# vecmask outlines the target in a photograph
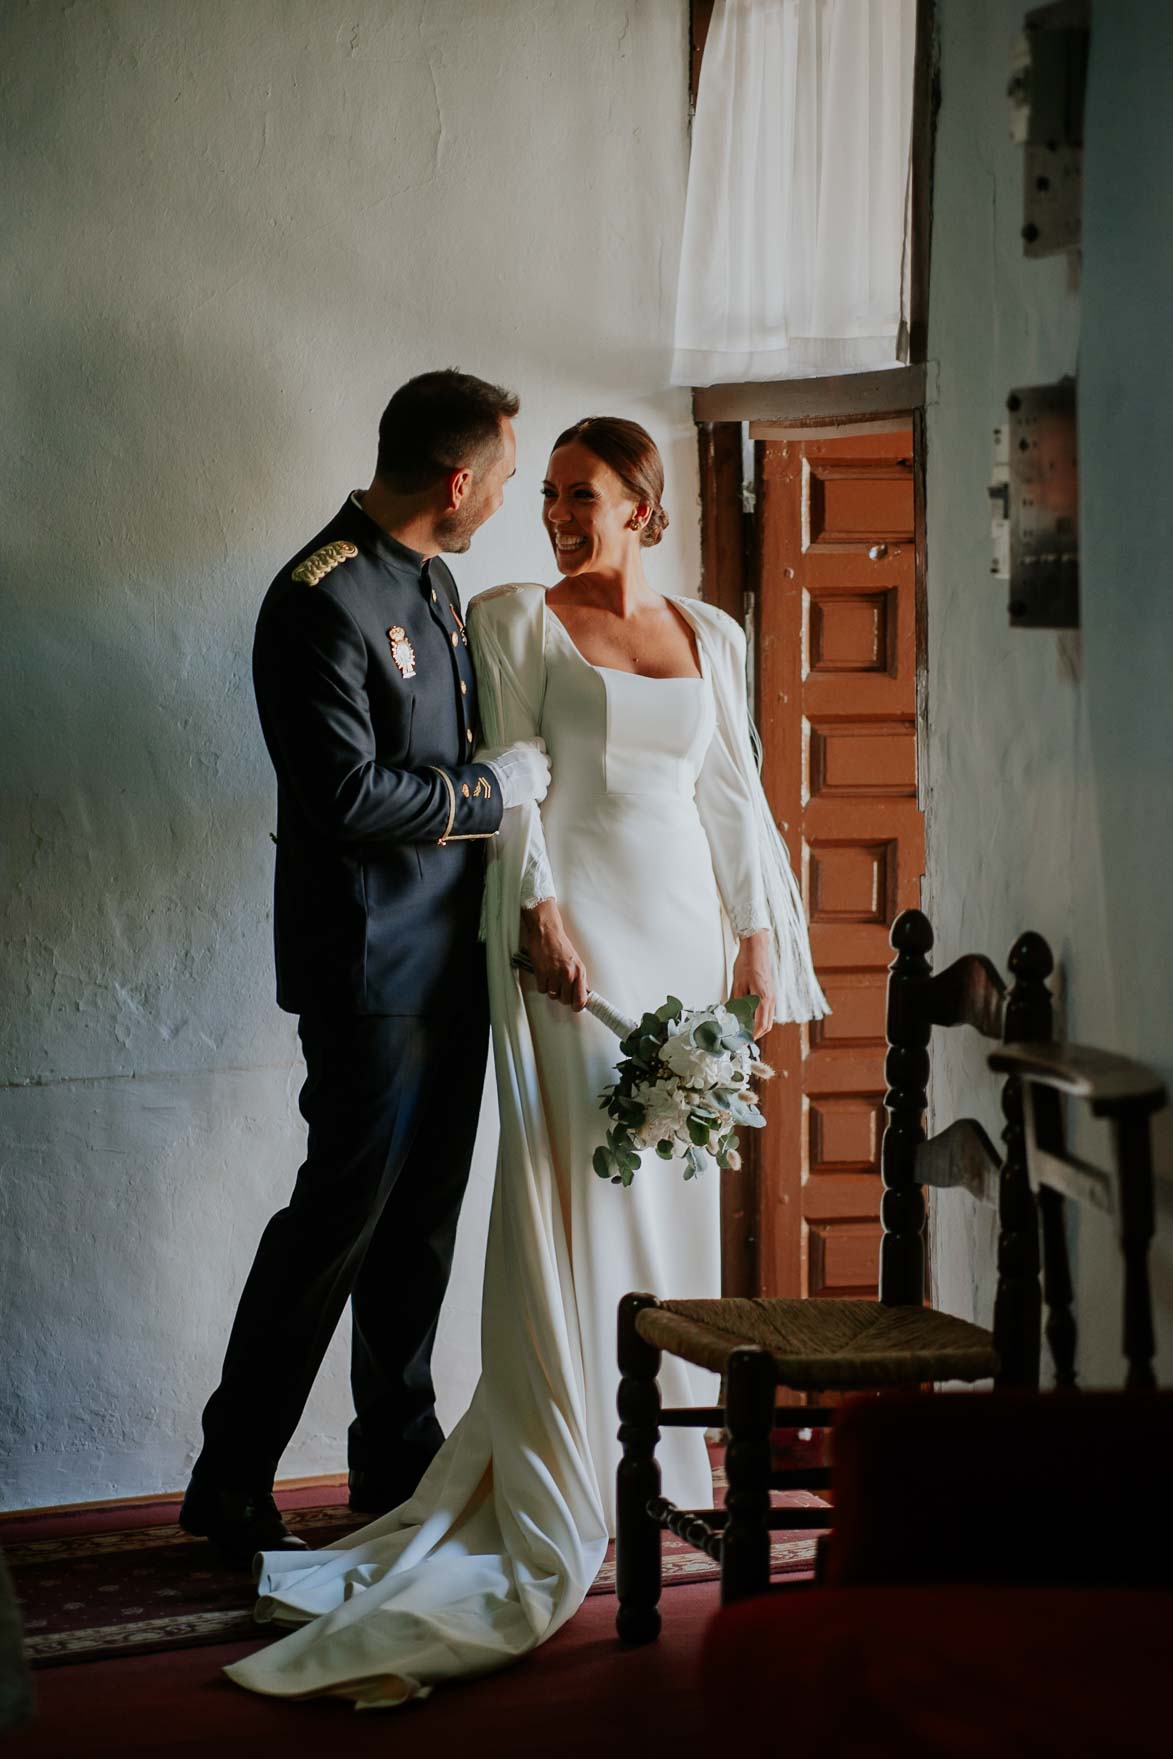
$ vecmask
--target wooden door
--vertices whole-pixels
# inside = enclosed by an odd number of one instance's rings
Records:
[[[775,1029],[764,1052],[779,1074],[766,1088],[767,1127],[759,1139],[760,1279],[762,1293],[791,1296],[871,1296],[877,1292],[879,1244],[879,1156],[884,1114],[885,990],[891,921],[900,910],[920,903],[924,831],[917,797],[917,519],[912,426],[897,431],[855,431],[847,438],[760,441],[757,450],[757,717],[764,745],[764,784],[801,881],[817,970],[833,1012],[824,1021]]]

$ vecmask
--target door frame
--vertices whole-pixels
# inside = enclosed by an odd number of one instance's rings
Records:
[[[697,387],[691,395],[698,438],[701,533],[701,597],[726,611],[745,627],[751,655],[751,689],[757,693],[758,601],[752,479],[746,483],[743,462],[743,424],[749,424],[756,453],[754,426],[784,427],[798,437],[834,436],[896,418],[912,426],[914,438],[914,501],[917,535],[915,567],[916,639],[916,724],[918,800],[923,812],[928,792],[927,560],[925,534],[925,409],[934,157],[940,90],[936,0],[917,0],[911,155],[909,319],[909,364],[902,368],[828,378]],[[730,1296],[761,1294],[760,1214],[762,1169],[756,1133],[749,1133],[740,1172],[721,1175],[722,1291]],[[689,0],[689,116],[695,112],[699,75],[715,0]]]

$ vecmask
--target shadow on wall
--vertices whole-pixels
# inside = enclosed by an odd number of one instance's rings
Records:
[[[270,941],[272,782],[253,707],[249,666],[253,621],[274,560],[250,552],[290,452],[279,389],[252,356],[239,371],[222,348],[214,359],[144,345],[145,330],[86,322],[18,364],[15,424],[21,436],[13,498],[27,516],[0,534],[0,563],[10,584],[3,735],[11,762],[3,877],[4,991],[14,1002],[0,1028],[2,1078],[18,1081],[257,1060],[257,1028],[273,1022]]]
[[[17,362],[15,501],[25,516],[0,532],[0,562],[10,589],[0,688],[8,764],[0,874],[4,1008],[0,1017],[0,1155],[4,1162],[0,1264],[8,1370],[0,1378],[5,1496],[20,1505],[181,1483],[239,1287],[265,1216],[286,1193],[301,1153],[292,1026],[274,1007],[270,939],[273,784],[253,705],[248,662],[256,607],[278,557],[251,554],[247,535],[266,522],[290,448],[278,390],[263,365],[148,348],[144,330],[82,320]]]

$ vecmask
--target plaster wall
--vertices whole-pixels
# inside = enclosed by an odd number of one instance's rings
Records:
[[[0,1046],[1,1507],[30,1506],[180,1487],[195,1453],[199,1408],[215,1381],[233,1307],[265,1219],[285,1201],[303,1145],[294,1021],[275,1010],[270,945],[272,782],[252,703],[248,661],[255,610],[273,572],[371,472],[377,418],[391,389],[413,372],[449,363],[516,386],[523,398],[517,475],[503,510],[454,565],[464,596],[507,578],[551,578],[537,495],[550,439],[572,418],[601,410],[640,418],[663,443],[673,524],[650,566],[660,586],[696,590],[695,443],[686,391],[668,391],[675,270],[686,166],[686,8],[677,0],[206,0],[188,9],[147,0],[17,0],[0,24],[0,125],[8,167],[8,233],[0,273],[4,416],[3,814]],[[443,1421],[459,1416],[478,1372],[479,1283],[496,1126],[488,1101],[436,1358]],[[345,1334],[339,1334],[282,1471],[289,1476],[343,1469],[348,1406]]]
[[[1005,91],[1009,46],[1023,19],[1022,4],[941,3],[941,97],[934,193],[929,347],[935,388],[927,416],[929,693],[926,907],[936,930],[939,965],[966,949],[986,951],[1003,970],[1012,940],[1028,926],[1046,935],[1057,957],[1058,1031],[1155,1064],[1173,1087],[1173,921],[1167,877],[1173,862],[1173,694],[1173,506],[1166,485],[1173,448],[1173,346],[1168,323],[1168,291],[1173,282],[1173,11],[1153,0],[1095,4],[1086,117],[1082,284],[1062,258],[1028,262],[1022,254],[1022,150],[1009,143]],[[1008,629],[1005,582],[990,581],[986,494],[992,437],[1010,389],[1079,373],[1082,628],[1078,635]],[[1072,1221],[1083,1378],[1089,1385],[1121,1382],[1119,1258],[1106,1220],[1082,1214]],[[947,1309],[990,1322],[997,1234],[993,1217],[959,1194],[937,1201],[931,1242],[936,1295]],[[939,1123],[974,1105],[995,1135],[1002,1121],[979,1041],[960,1045],[938,1034],[930,1099]],[[1173,1216],[1165,1183],[1153,1260],[1161,1379],[1173,1378]],[[1173,1175],[1173,1131],[1160,1119],[1158,1164]],[[1092,1156],[1106,1155],[1107,1139],[1094,1126],[1080,1141]]]

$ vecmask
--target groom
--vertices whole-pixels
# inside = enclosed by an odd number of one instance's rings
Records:
[[[484,850],[506,807],[544,797],[550,770],[540,740],[477,754],[477,692],[455,582],[439,553],[466,551],[475,530],[498,509],[514,467],[516,395],[468,375],[445,370],[418,376],[395,392],[381,418],[375,476],[277,575],[260,609],[253,655],[257,706],[278,784],[274,926],[279,1006],[297,1014],[307,1076],[299,1098],[309,1143],[289,1204],[268,1222],[240,1300],[219,1385],[203,1413],[204,1442],[180,1515],[181,1525],[245,1566],[257,1550],[299,1549],[272,1500],[273,1480],[347,1299],[353,1304],[352,1386],[356,1415],[348,1436],[350,1507],[373,1516],[406,1500],[441,1444],[429,1364],[478,1122],[488,1038],[485,963],[478,937]]]

